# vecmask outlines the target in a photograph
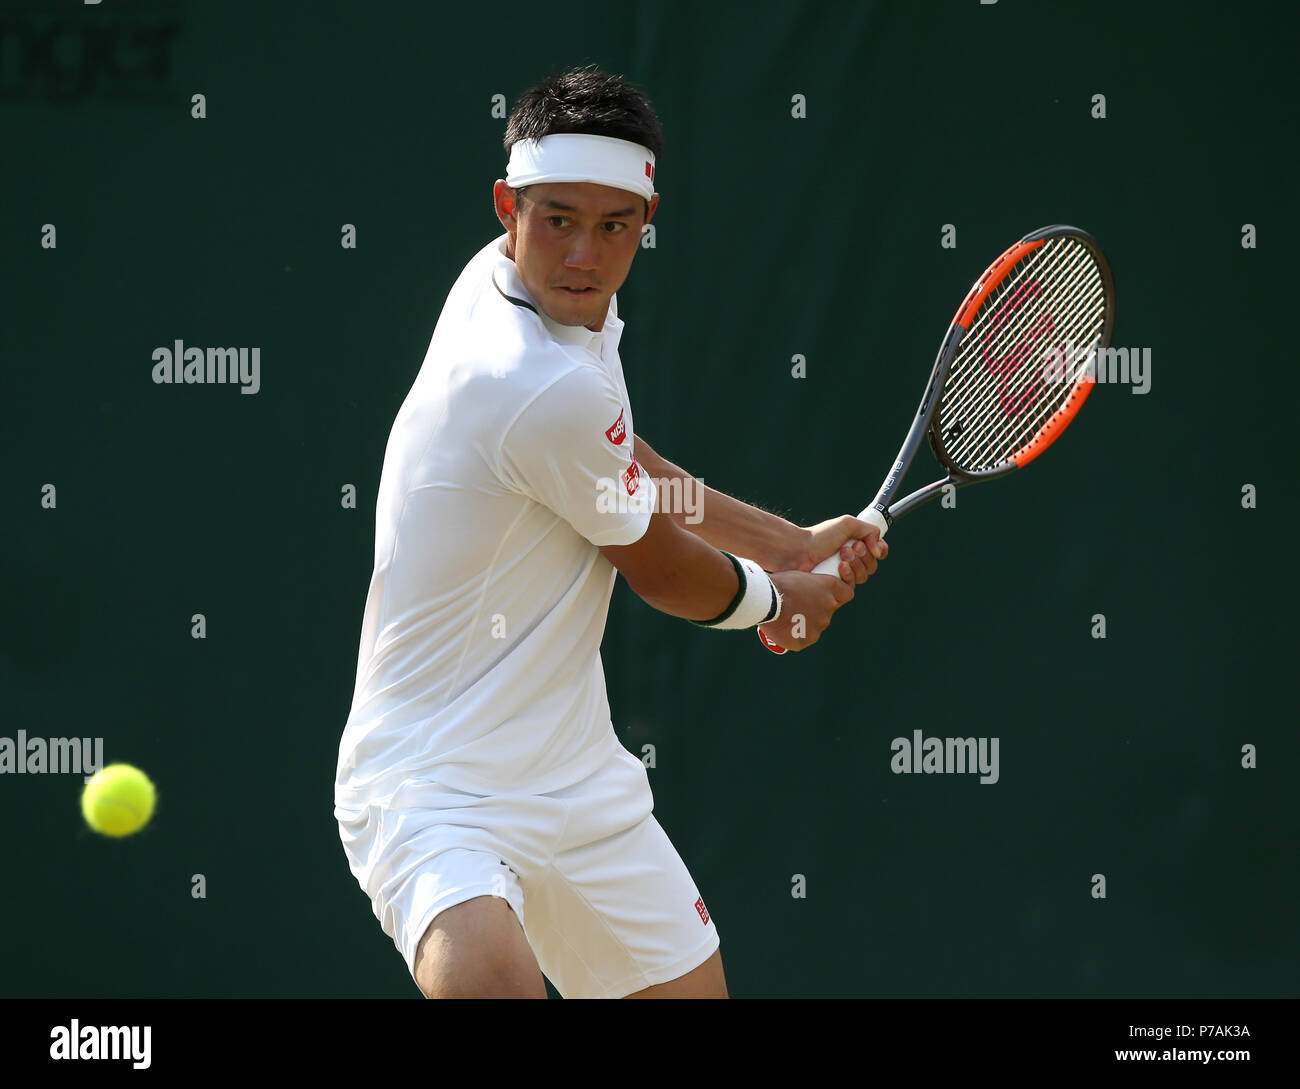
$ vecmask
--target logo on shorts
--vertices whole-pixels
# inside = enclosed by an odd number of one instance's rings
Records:
[[[614,445],[622,445],[626,434],[626,427],[624,419],[624,412],[620,410],[620,415],[613,425],[605,431],[607,437]]]
[[[639,488],[640,480],[640,467],[634,458],[627,470],[621,475],[627,492],[630,496],[635,494]]]
[[[695,902],[694,906],[701,918],[702,921],[706,926],[709,922],[709,915],[701,897]]]

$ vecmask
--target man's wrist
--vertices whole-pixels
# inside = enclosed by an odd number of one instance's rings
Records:
[[[801,570],[810,561],[812,537],[811,531],[782,519],[784,525],[780,527],[779,533],[770,553],[761,560],[768,571]]]
[[[750,627],[771,622],[780,617],[782,601],[781,596],[770,576],[763,569],[757,561],[722,551],[734,566],[738,581],[738,589],[731,603],[721,614],[708,621],[690,621],[698,626],[717,629],[732,629]]]

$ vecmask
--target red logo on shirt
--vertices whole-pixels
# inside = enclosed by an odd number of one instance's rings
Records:
[[[620,415],[613,425],[605,432],[608,439],[615,445],[622,445],[626,434],[626,428],[623,411],[620,411]]]
[[[701,897],[696,901],[694,906],[701,918],[703,923],[707,925],[709,921],[709,915]]]
[[[634,458],[622,477],[627,492],[630,496],[635,494],[639,487],[640,481],[640,467]]]

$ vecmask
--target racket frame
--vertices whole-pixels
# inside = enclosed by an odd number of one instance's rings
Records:
[[[1087,248],[1098,266],[1107,303],[1102,330],[1091,350],[1100,351],[1110,346],[1115,314],[1113,273],[1104,254],[1091,234],[1073,226],[1058,224],[1037,229],[1022,237],[995,260],[968,291],[943,338],[928,383],[907,436],[873,502],[862,512],[873,511],[889,527],[896,519],[940,495],[950,485],[957,488],[1006,476],[1028,462],[1009,459],[997,466],[981,470],[968,470],[957,467],[945,450],[937,421],[943,390],[953,362],[975,315],[989,294],[1003,281],[1017,262],[1048,239],[1065,235],[1075,238]],[[945,476],[898,499],[893,499],[926,436]],[[1091,390],[1093,382],[1080,382],[1068,416],[1072,417]]]

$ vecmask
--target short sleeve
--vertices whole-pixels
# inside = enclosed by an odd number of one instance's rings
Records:
[[[656,501],[656,486],[633,457],[634,436],[626,423],[624,404],[612,380],[594,366],[583,365],[568,372],[530,401],[507,429],[501,451],[501,474],[508,485],[549,508],[595,546],[628,545],[640,539],[646,533]]]

